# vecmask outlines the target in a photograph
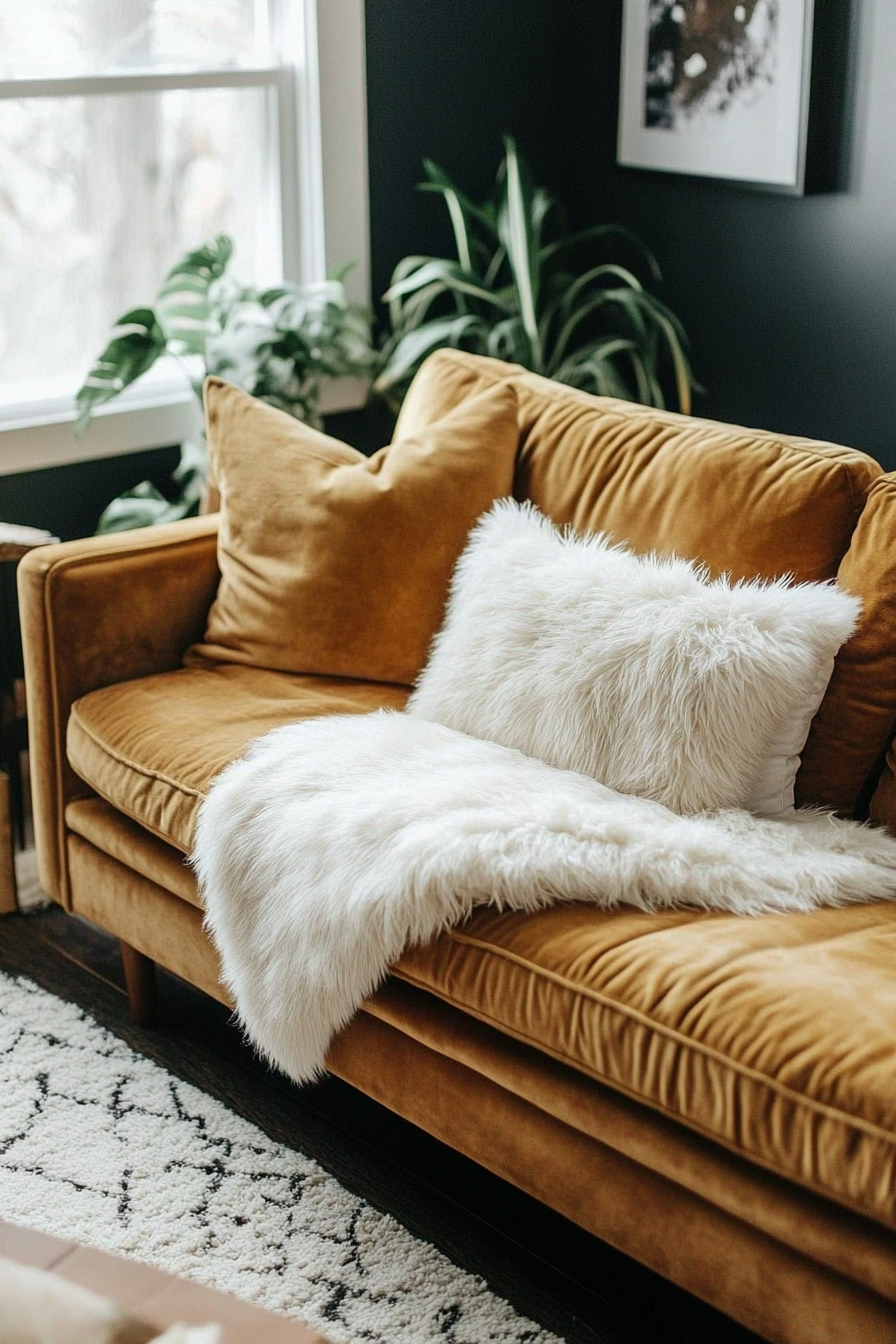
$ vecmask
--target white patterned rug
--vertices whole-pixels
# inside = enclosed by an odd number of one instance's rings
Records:
[[[222,1104],[140,1056],[78,1009],[23,980],[0,975],[0,1217],[152,1264],[310,1323],[338,1344],[445,1344],[555,1344],[557,1338],[515,1313],[510,1306],[435,1250],[346,1190],[313,1161],[273,1141]]]

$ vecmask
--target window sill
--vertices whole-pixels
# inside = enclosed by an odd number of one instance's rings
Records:
[[[25,402],[0,404],[0,476],[108,457],[177,444],[199,434],[201,426],[200,412],[191,391],[180,381],[167,379],[131,388],[112,404],[99,410],[81,438],[74,435],[75,411],[71,396],[58,393]],[[361,378],[334,379],[322,390],[321,409],[326,414],[361,408],[366,401],[367,383]]]

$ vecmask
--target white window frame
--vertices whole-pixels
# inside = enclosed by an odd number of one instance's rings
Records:
[[[281,64],[183,72],[154,71],[0,81],[0,99],[120,94],[188,88],[261,87],[276,92],[278,158],[281,237],[284,279],[300,282],[322,280],[330,269],[349,260],[356,263],[344,282],[351,301],[370,305],[370,272],[364,0],[271,0],[274,47],[282,56]],[[0,393],[0,476],[178,443],[198,432],[199,415],[194,396],[182,376],[162,361],[112,403],[99,409],[84,436],[74,435],[74,390],[60,385],[60,380],[40,380]],[[362,406],[367,387],[362,379],[343,378],[324,386],[321,405],[325,413]]]

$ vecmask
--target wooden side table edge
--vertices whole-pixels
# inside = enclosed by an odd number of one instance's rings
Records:
[[[9,780],[6,774],[0,770],[0,916],[18,911],[18,905],[14,855],[15,851],[10,800]]]
[[[299,1320],[275,1314],[228,1294],[162,1271],[140,1261],[129,1260],[0,1220],[0,1256],[46,1270],[110,1299],[161,1331],[176,1323],[199,1324],[214,1322],[221,1326],[223,1344],[243,1344],[251,1338],[253,1344],[327,1344],[326,1338]]]

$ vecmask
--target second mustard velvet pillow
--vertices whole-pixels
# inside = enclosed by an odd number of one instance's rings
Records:
[[[187,655],[283,670],[411,685],[425,663],[430,644],[441,623],[452,570],[477,519],[500,497],[511,494],[518,434],[515,392],[503,383],[471,399],[415,436],[385,447],[370,458],[214,377],[205,386],[206,421],[212,470],[221,494],[219,549],[221,579],[204,640]]]

